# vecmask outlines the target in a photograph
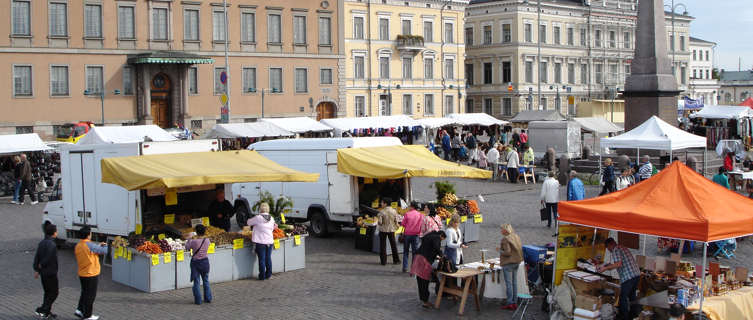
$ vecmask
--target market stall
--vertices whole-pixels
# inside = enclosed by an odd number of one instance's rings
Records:
[[[292,117],[288,118],[263,118],[258,121],[263,122],[270,123],[284,130],[294,133],[299,136],[308,137],[328,137],[332,133],[333,129],[315,120],[308,117]]]
[[[709,105],[697,112],[689,116],[694,119],[703,119],[703,121],[695,120],[696,132],[703,132],[707,138],[707,143],[709,148],[714,148],[720,140],[731,139],[742,139],[745,145],[749,147],[752,145],[751,136],[753,136],[753,109],[746,106],[729,106]]]
[[[394,136],[400,138],[403,144],[412,144],[420,139],[423,134],[423,127],[417,121],[406,115],[397,115],[393,116],[360,117],[350,118],[338,118],[324,119],[320,120],[321,123],[334,129],[334,137],[341,137],[350,136],[355,137],[380,136]]]
[[[223,150],[240,150],[244,149],[249,145],[257,141],[267,138],[273,138],[292,137],[296,134],[286,130],[270,122],[254,122],[250,123],[240,123],[216,124],[204,138],[209,139],[221,138]]]
[[[600,141],[601,138],[609,134],[625,131],[623,127],[617,125],[602,117],[577,117],[572,120],[581,125],[581,136],[582,146],[592,146],[593,151],[601,150]]]
[[[196,224],[207,225],[207,236],[210,240],[209,253],[211,282],[222,282],[252,277],[258,273],[256,259],[250,239],[253,231],[246,228],[238,232],[229,232],[214,225],[210,216],[214,216],[217,212],[209,212],[208,204],[222,189],[222,185],[239,182],[278,181],[312,182],[318,180],[318,174],[309,174],[281,166],[253,151],[238,151],[206,152],[163,154],[109,158],[102,159],[102,182],[118,185],[128,190],[141,190],[143,213],[137,213],[135,230],[126,238],[116,237],[113,242],[112,263],[114,281],[148,292],[160,291],[188,287],[190,253],[184,250],[185,238],[190,237]],[[282,211],[275,213],[279,228],[274,231],[273,272],[283,272],[305,267],[305,246],[306,228],[300,225],[287,225]]]
[[[139,125],[135,126],[103,126],[91,128],[89,132],[75,144],[80,145],[113,144],[122,143],[129,143],[149,141],[172,141],[179,140],[163,129],[155,125]]]
[[[36,133],[24,134],[0,135],[0,196],[9,196],[13,195],[16,181],[13,176],[14,163],[12,157],[22,153],[26,153],[32,168],[32,174],[33,180],[41,193],[45,186],[53,187],[54,181],[54,175],[60,172],[60,162],[59,155],[55,153],[53,148],[44,143]],[[40,197],[40,202],[45,200]],[[40,183],[44,180],[44,184]]]
[[[725,310],[717,310],[730,304],[704,304],[704,297],[727,291],[731,288],[740,288],[744,283],[732,277],[732,273],[710,266],[707,273],[706,261],[707,247],[709,243],[751,235],[750,226],[753,222],[753,201],[714,183],[679,162],[675,162],[652,178],[626,189],[595,198],[578,201],[561,202],[559,208],[560,222],[565,224],[559,232],[560,236],[556,247],[555,280],[557,284],[565,278],[577,278],[583,286],[583,290],[576,289],[577,295],[597,295],[596,289],[602,289],[605,283],[611,283],[609,277],[595,272],[592,264],[580,259],[603,258],[603,239],[609,235],[609,230],[620,232],[620,244],[627,247],[638,248],[638,235],[648,235],[701,242],[704,246],[704,263],[698,266],[682,260],[680,255],[671,255],[668,259],[664,257],[645,257],[645,240],[643,244],[644,254],[635,258],[642,272],[642,282],[650,285],[642,294],[668,290],[667,303],[679,303],[689,305],[691,309],[701,309],[714,320],[714,314],[724,314]],[[753,301],[748,300],[743,304],[735,304],[734,307],[753,313]],[[737,276],[747,284],[751,284],[748,275],[746,270]],[[591,244],[591,257],[583,248]],[[694,305],[695,295],[698,303]]]

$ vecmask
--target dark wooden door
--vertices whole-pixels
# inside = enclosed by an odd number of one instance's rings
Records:
[[[333,104],[329,102],[321,102],[317,107],[317,121],[324,119],[334,118],[335,116],[335,109]]]

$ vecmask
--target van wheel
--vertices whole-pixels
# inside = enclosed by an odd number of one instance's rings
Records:
[[[247,225],[247,222],[250,217],[250,214],[248,209],[245,205],[241,204],[239,204],[235,209],[235,215],[236,221],[240,229],[244,229],[242,228]]]
[[[317,237],[326,237],[328,233],[328,223],[325,218],[323,213],[320,211],[316,211],[312,213],[310,221],[310,230],[313,235]]]

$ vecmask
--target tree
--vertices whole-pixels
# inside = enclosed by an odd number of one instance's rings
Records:
[[[252,208],[253,211],[258,212],[261,204],[266,202],[269,206],[270,210],[269,214],[276,218],[279,218],[281,213],[285,212],[293,207],[293,203],[290,197],[282,196],[275,198],[270,192],[266,191],[262,191],[259,201],[255,202]]]

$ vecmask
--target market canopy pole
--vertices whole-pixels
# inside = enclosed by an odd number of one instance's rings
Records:
[[[705,287],[706,271],[707,255],[707,251],[708,243],[704,241],[703,260],[702,271],[701,286],[700,293],[701,291],[701,296],[699,306],[699,311],[698,318],[699,320],[703,319],[703,305],[705,294],[704,295]]]

